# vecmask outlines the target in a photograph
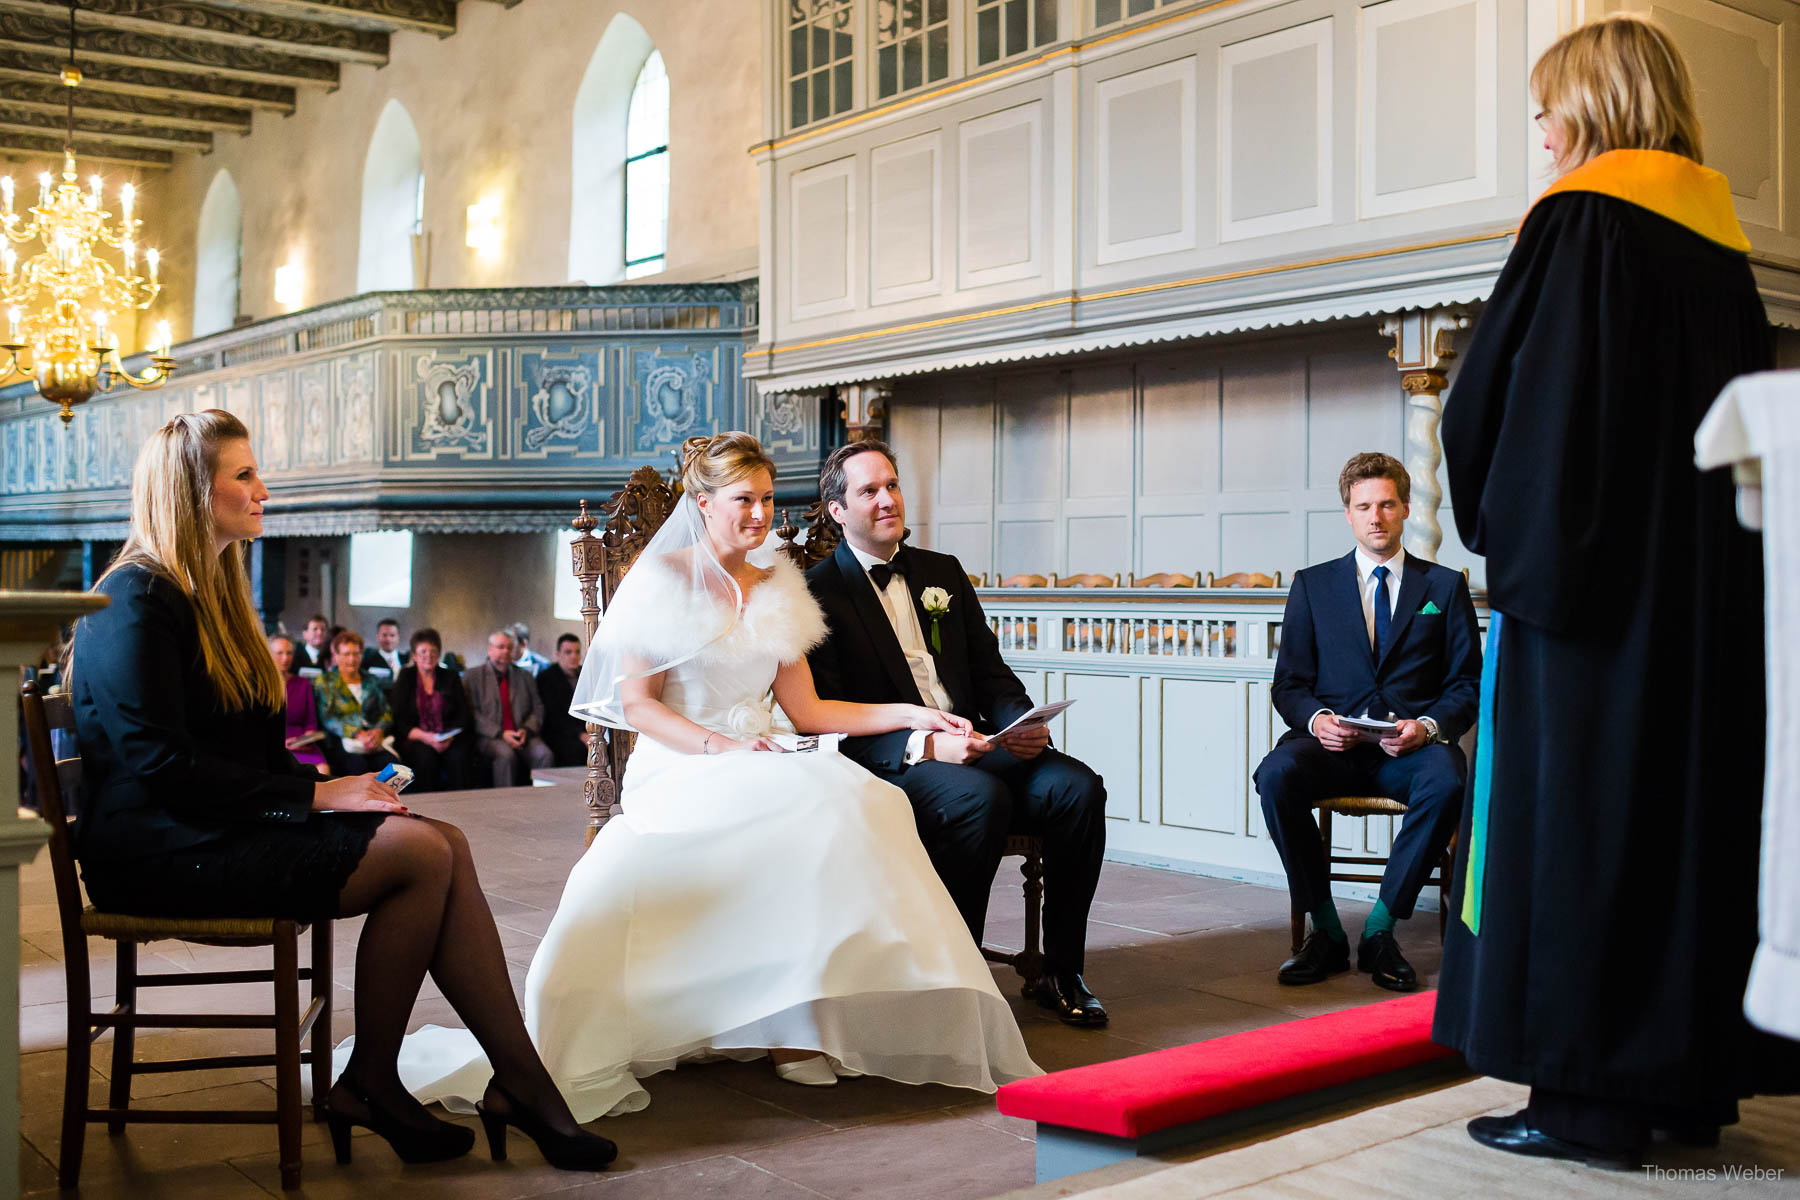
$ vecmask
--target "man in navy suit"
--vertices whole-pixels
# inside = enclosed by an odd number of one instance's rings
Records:
[[[1312,928],[1300,950],[1277,971],[1281,984],[1312,984],[1349,969],[1348,939],[1331,898],[1326,857],[1312,806],[1329,797],[1363,794],[1388,796],[1408,806],[1382,877],[1379,899],[1364,926],[1356,966],[1389,991],[1414,991],[1419,981],[1394,938],[1395,921],[1411,916],[1418,893],[1458,825],[1465,758],[1456,743],[1476,719],[1481,661],[1478,625],[1470,594],[1462,573],[1405,554],[1400,545],[1410,499],[1410,478],[1403,464],[1385,453],[1352,456],[1339,476],[1339,493],[1358,548],[1342,558],[1302,570],[1293,581],[1284,615],[1271,699],[1290,729],[1259,765],[1255,779],[1270,834],[1286,870],[1294,907],[1312,915]],[[1397,722],[1398,730],[1377,740],[1338,719],[1364,716]]]

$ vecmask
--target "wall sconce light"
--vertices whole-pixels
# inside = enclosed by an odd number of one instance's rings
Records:
[[[500,223],[500,202],[498,198],[490,195],[467,207],[466,245],[476,250],[485,256],[497,253],[502,244],[502,233]]]
[[[274,300],[287,311],[293,311],[301,307],[303,295],[303,282],[300,265],[292,262],[276,267],[274,281]]]

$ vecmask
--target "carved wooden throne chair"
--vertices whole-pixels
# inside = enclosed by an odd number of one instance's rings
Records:
[[[602,611],[609,606],[628,570],[672,512],[679,497],[679,481],[666,481],[653,466],[640,467],[602,508],[600,521],[589,514],[585,500],[573,525],[579,536],[571,543],[573,571],[580,585],[586,647],[591,647]],[[584,798],[590,814],[586,840],[590,845],[599,829],[616,813],[623,775],[637,735],[589,723],[588,774],[584,784]]]
[[[1023,979],[1023,991],[1032,994],[1042,973],[1041,918],[1043,883],[1043,846],[1041,837],[1028,834],[1009,835],[1002,854],[1020,858],[1026,912],[1023,944],[1017,951],[984,945],[980,946],[986,960],[1011,965]],[[822,500],[811,505],[805,512],[806,532],[805,542],[795,542],[800,530],[790,522],[789,510],[781,510],[781,522],[775,531],[779,548],[802,572],[834,554],[841,540],[841,527],[826,512]]]

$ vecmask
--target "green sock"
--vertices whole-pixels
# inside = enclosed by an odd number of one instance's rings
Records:
[[[1334,902],[1328,899],[1311,912],[1313,927],[1315,931],[1323,934],[1332,940],[1347,943],[1347,936],[1336,910]]]
[[[1395,928],[1396,919],[1382,900],[1378,899],[1365,922],[1362,936],[1366,938],[1379,933],[1391,932]]]

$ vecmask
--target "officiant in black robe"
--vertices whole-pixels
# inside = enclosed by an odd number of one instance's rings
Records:
[[[1611,149],[1577,161],[1529,212],[1448,396],[1442,429],[1454,513],[1465,545],[1486,557],[1492,620],[1484,669],[1481,725],[1456,867],[1457,908],[1446,940],[1434,1034],[1482,1073],[1533,1086],[1526,1111],[1470,1123],[1476,1141],[1515,1152],[1619,1166],[1636,1162],[1655,1129],[1706,1145],[1735,1117],[1738,1098],[1796,1086],[1794,1055],[1747,1025],[1741,1006],[1755,943],[1764,725],[1761,555],[1757,538],[1737,525],[1730,477],[1695,470],[1693,433],[1711,401],[1732,377],[1772,366],[1772,339],[1725,178],[1699,165],[1697,125],[1691,142],[1670,150]],[[1549,145],[1565,162],[1581,126],[1544,95],[1541,63],[1532,83],[1553,124]]]

